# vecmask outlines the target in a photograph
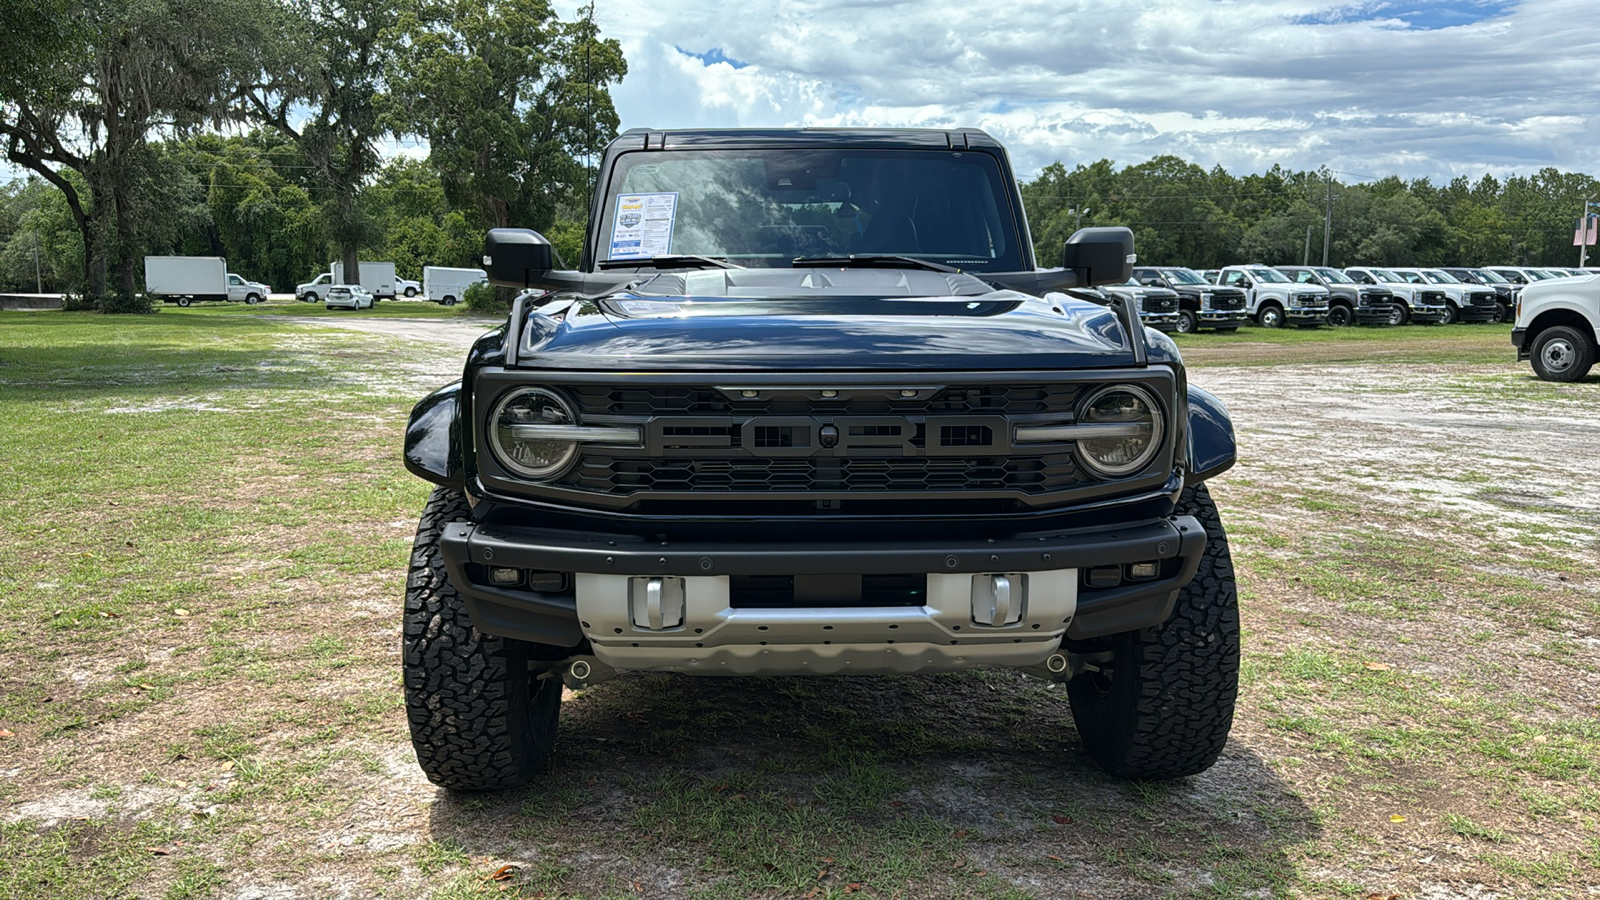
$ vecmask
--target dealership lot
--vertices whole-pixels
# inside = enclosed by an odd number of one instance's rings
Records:
[[[1204,775],[1170,784],[1118,784],[1079,755],[1064,693],[1008,672],[886,678],[724,680],[631,676],[566,698],[556,771],[546,782],[511,796],[450,797],[426,783],[411,757],[398,680],[399,604],[412,530],[427,488],[399,467],[399,433],[413,398],[459,373],[465,318],[430,314],[355,333],[317,319],[197,310],[115,320],[55,313],[0,314],[0,599],[0,897],[641,896],[1097,897],[1240,896],[1573,897],[1600,889],[1600,653],[1599,382],[1544,384],[1513,359],[1507,325],[1182,336],[1192,381],[1226,399],[1240,428],[1241,463],[1213,487],[1232,537],[1246,631],[1239,721],[1221,762]]]

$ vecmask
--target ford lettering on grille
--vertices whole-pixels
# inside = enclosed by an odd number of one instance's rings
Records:
[[[1012,454],[1010,421],[1004,416],[929,416],[922,425],[910,418],[893,416],[758,416],[736,421],[733,417],[673,416],[652,418],[646,426],[646,452],[655,456],[705,455],[705,451],[723,451],[716,456],[747,456],[764,458],[969,456],[975,454]]]

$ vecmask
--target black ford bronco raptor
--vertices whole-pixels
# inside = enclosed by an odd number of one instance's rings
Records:
[[[404,689],[416,753],[429,779],[452,790],[490,790],[523,784],[546,769],[555,740],[562,687],[593,685],[628,669],[704,675],[911,673],[1008,666],[1065,684],[1084,749],[1112,775],[1166,779],[1204,771],[1220,754],[1231,726],[1239,669],[1239,620],[1227,539],[1205,482],[1235,462],[1233,426],[1220,400],[1188,384],[1177,348],[1126,305],[1088,303],[1070,289],[1128,281],[1134,260],[1132,232],[1122,228],[1084,228],[1067,240],[1055,267],[1039,268],[1005,149],[979,130],[626,131],[605,152],[577,268],[559,267],[551,243],[532,230],[491,230],[482,264],[493,284],[522,290],[505,325],[476,342],[461,378],[417,403],[405,437],[405,465],[435,486],[414,541],[404,614]]]

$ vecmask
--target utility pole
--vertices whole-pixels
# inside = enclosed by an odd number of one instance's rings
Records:
[[[1302,265],[1309,266],[1309,257],[1311,242],[1312,231],[1314,226],[1308,224],[1307,228],[1303,259]],[[1324,259],[1324,264],[1327,262]]]
[[[1081,229],[1081,220],[1084,215],[1093,211],[1087,208],[1070,208],[1068,212],[1075,216],[1075,231]]]
[[[1331,172],[1325,172],[1325,180],[1326,196],[1324,242],[1322,264],[1325,268],[1329,262],[1329,250],[1331,234]]]

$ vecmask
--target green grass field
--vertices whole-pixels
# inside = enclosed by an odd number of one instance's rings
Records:
[[[631,675],[566,698],[554,772],[543,783],[503,796],[447,796],[423,780],[410,753],[399,684],[399,612],[412,528],[429,489],[399,465],[400,433],[412,402],[460,369],[456,351],[325,327],[323,316],[370,315],[277,304],[166,309],[152,317],[0,312],[0,820],[0,899],[327,897],[1059,898],[1240,897],[1575,898],[1600,889],[1600,600],[1593,461],[1600,458],[1600,378],[1572,386],[1539,383],[1513,358],[1505,326],[1191,335],[1179,339],[1201,385],[1228,399],[1240,429],[1243,462],[1214,486],[1232,536],[1246,630],[1245,676],[1233,742],[1214,770],[1170,785],[1108,780],[1082,756],[1063,692],[1009,671],[903,677],[740,680]],[[463,311],[385,302],[377,314],[459,318]]]

